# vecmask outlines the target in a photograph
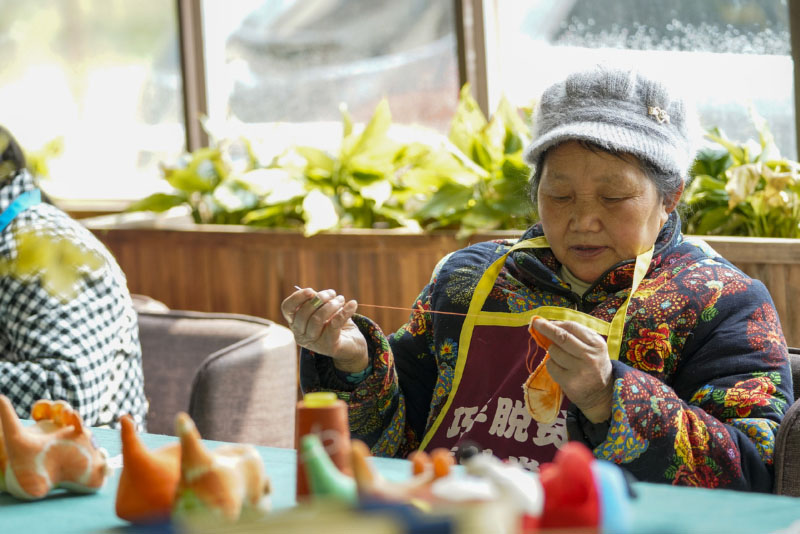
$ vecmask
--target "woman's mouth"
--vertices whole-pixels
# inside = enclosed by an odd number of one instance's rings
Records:
[[[576,256],[582,258],[592,258],[597,256],[603,253],[607,248],[607,247],[602,246],[577,245],[569,247],[570,252]]]

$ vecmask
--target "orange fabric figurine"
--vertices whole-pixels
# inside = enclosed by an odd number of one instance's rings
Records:
[[[30,426],[23,426],[8,398],[0,394],[0,491],[5,491],[20,499],[32,500],[44,497],[54,488],[63,488],[76,492],[87,493],[96,492],[101,488],[109,472],[105,450],[94,447],[90,431],[83,426],[80,416],[64,401],[39,400],[31,408],[31,417],[36,423]]]
[[[270,486],[260,455],[252,445],[227,444],[210,451],[204,446],[194,423],[186,413],[179,413],[176,418],[176,433],[180,439],[181,450],[180,475],[173,511],[173,517],[189,521],[210,518],[233,522],[243,517],[257,518],[268,511]]]
[[[551,424],[555,421],[563,401],[563,393],[559,384],[554,381],[547,370],[546,363],[549,359],[549,351],[536,368],[530,375],[523,387],[526,406],[532,417],[539,423]],[[545,350],[549,349],[552,341],[544,336],[533,327],[534,323],[538,320],[546,320],[539,316],[533,316],[528,330],[535,342]]]
[[[147,450],[136,434],[133,419],[128,415],[121,417],[121,434],[123,465],[116,496],[116,515],[122,519],[135,523],[145,523],[169,520],[180,475],[180,443],[175,442],[152,451]]]
[[[432,485],[435,481],[448,476],[455,461],[453,454],[447,449],[439,448],[435,449],[429,454],[424,451],[416,451],[409,456],[412,466],[413,477],[408,480],[401,482],[386,481],[369,463],[370,452],[366,444],[358,440],[353,440],[351,444],[351,463],[359,494],[396,502],[432,502],[444,500],[432,494]]]

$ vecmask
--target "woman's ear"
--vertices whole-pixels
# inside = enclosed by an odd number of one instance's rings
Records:
[[[685,182],[682,182],[680,186],[673,195],[664,199],[665,210],[668,214],[675,210],[681,198],[685,186]]]

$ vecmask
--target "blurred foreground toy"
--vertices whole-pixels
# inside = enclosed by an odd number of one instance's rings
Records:
[[[465,455],[461,462],[469,473],[491,480],[498,489],[502,498],[512,503],[521,520],[520,531],[527,533],[545,531],[628,534],[632,531],[631,490],[623,470],[612,463],[595,459],[588,447],[578,442],[569,442],[557,452],[553,461],[542,465],[537,476],[513,462],[504,462],[493,456],[477,452]]]
[[[115,506],[117,517],[135,523],[151,523],[169,520],[174,502],[176,489],[180,478],[180,443],[176,442],[151,451],[146,449],[137,436],[132,418],[127,415],[121,418],[121,435],[123,466],[117,490]]]
[[[305,458],[312,495],[375,509],[391,503],[411,505],[418,510],[463,515],[482,507],[482,513],[495,513],[492,532],[532,534],[549,531],[628,534],[632,531],[631,491],[623,470],[614,464],[596,459],[585,445],[571,441],[557,452],[553,462],[542,465],[538,475],[513,462],[505,462],[474,447],[469,453],[458,451],[464,471],[456,472],[453,468],[453,456],[447,449],[438,449],[429,454],[418,452],[409,458],[412,464],[412,477],[401,481],[386,480],[371,464],[370,450],[362,441],[351,440],[351,465],[354,477],[341,473],[329,458],[316,434],[303,437],[301,450]],[[475,519],[485,525],[485,518]]]
[[[304,465],[302,476],[306,477],[305,484],[307,494],[315,498],[328,498],[352,504],[358,503],[358,494],[355,479],[343,473],[335,464],[323,446],[322,442],[316,434],[307,434],[301,438],[298,462],[302,461]],[[302,483],[298,479],[298,484]]]
[[[39,400],[31,408],[31,418],[37,423],[26,427],[19,420],[9,399],[0,394],[0,491],[6,491],[18,498],[29,500],[42,498],[55,488],[64,488],[70,491],[84,493],[96,492],[101,488],[109,472],[106,452],[94,446],[90,430],[83,427],[80,416],[64,401]]]
[[[589,532],[604,532],[626,534],[632,531],[632,512],[630,503],[632,494],[622,469],[614,464],[594,458],[587,446],[577,442],[569,442],[557,452],[553,462],[541,466],[540,481],[544,490],[544,508],[540,522],[542,529],[573,529],[582,528]]]
[[[180,439],[181,451],[180,474],[173,511],[173,518],[190,522],[219,519],[232,522],[242,518],[259,518],[270,509],[270,485],[260,456],[252,445],[227,444],[210,451],[204,446],[194,423],[186,413],[179,413],[176,418],[176,433]]]
[[[297,458],[296,481],[296,497],[300,503],[312,493],[305,464],[306,455],[302,447],[304,436],[311,434],[317,436],[320,445],[324,450],[326,460],[330,460],[344,475],[351,475],[350,462],[350,436],[347,404],[338,398],[336,394],[331,392],[311,392],[304,395],[303,399],[297,403],[296,410],[295,442],[299,448]]]
[[[451,468],[455,463],[454,457],[449,450],[441,448],[435,449],[429,454],[423,451],[416,451],[409,456],[412,466],[412,477],[402,482],[390,482],[380,475],[380,473],[369,464],[370,450],[362,441],[353,440],[351,450],[351,459],[354,476],[360,495],[395,502],[410,502],[424,509],[429,508],[431,503],[448,501],[459,496],[435,491],[434,485],[436,481],[446,478],[451,474]]]
[[[537,474],[524,469],[516,463],[503,461],[493,455],[480,452],[475,446],[469,447],[465,450],[459,450],[459,460],[469,474],[477,478],[488,481],[492,485],[494,498],[503,500],[509,504],[513,513],[519,517],[519,530],[526,533],[537,531],[544,506],[544,492]]]
[[[350,466],[354,476],[343,474],[333,462],[323,447],[320,438],[314,434],[306,434],[301,441],[301,454],[306,465],[306,473],[312,496],[318,497],[330,497],[340,501],[356,503],[364,499],[377,499],[386,501],[407,503],[412,502],[420,503],[446,499],[432,494],[431,487],[433,482],[449,475],[451,466],[455,463],[452,453],[445,449],[437,449],[429,455],[421,451],[414,452],[409,458],[412,464],[412,477],[402,482],[387,481],[369,463],[370,452],[365,443],[354,439],[350,443]]]
[[[352,440],[350,457],[353,477],[341,473],[327,456],[317,436],[309,434],[303,438],[302,451],[307,456],[306,465],[313,497],[325,497],[324,503],[338,502],[354,506],[360,517],[379,517],[392,520],[396,529],[406,532],[445,532],[482,533],[487,532],[517,534],[516,523],[508,505],[499,498],[490,481],[453,472],[454,456],[448,449],[436,449],[430,453],[419,451],[409,456],[412,472],[410,477],[399,481],[385,479],[372,465],[369,448],[360,440]]]
[[[547,370],[546,364],[550,357],[549,352],[546,352],[544,357],[539,364],[531,373],[523,387],[526,406],[533,419],[540,423],[551,424],[555,421],[561,407],[564,397],[563,392],[559,384],[555,382]],[[553,342],[541,334],[533,327],[537,320],[546,321],[541,316],[533,316],[530,322],[528,330],[535,343],[547,351]]]

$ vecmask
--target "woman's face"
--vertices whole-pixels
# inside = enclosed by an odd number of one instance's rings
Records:
[[[545,158],[538,188],[538,207],[544,233],[556,258],[580,279],[586,282],[593,282],[609,268],[622,261],[632,259],[652,246],[675,203],[667,207],[660,197],[655,185],[640,168],[635,157],[627,155],[622,158],[600,151],[593,151],[574,141],[561,144],[548,152]]]

